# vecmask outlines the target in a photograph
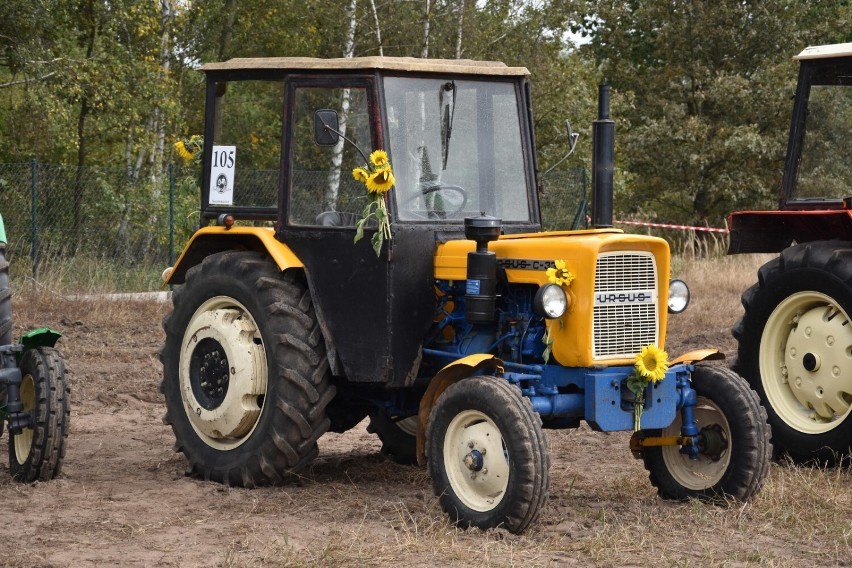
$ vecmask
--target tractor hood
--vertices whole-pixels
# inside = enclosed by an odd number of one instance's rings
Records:
[[[656,305],[655,324],[644,333],[643,344],[655,343],[664,348],[667,315],[668,281],[670,276],[669,247],[665,240],[650,236],[627,234],[617,229],[594,229],[582,231],[535,233],[502,236],[499,240],[489,243],[489,250],[496,255],[498,269],[509,283],[541,286],[548,283],[547,270],[560,260],[575,277],[566,290],[571,304],[560,326],[552,326],[553,355],[559,364],[575,367],[586,367],[598,364],[629,364],[638,348],[618,349],[605,354],[600,347],[601,340],[590,331],[601,327],[596,321],[602,310],[621,309],[611,304],[632,301],[634,294],[626,283],[636,275],[637,263],[642,264],[648,279],[644,281],[641,294]],[[435,279],[456,281],[466,279],[467,254],[475,250],[475,242],[467,240],[457,240],[438,245],[434,259]],[[630,327],[634,322],[622,322],[619,326]]]
[[[577,276],[582,272],[593,274],[597,257],[600,253],[621,250],[639,250],[653,253],[659,258],[668,255],[668,244],[662,239],[641,235],[625,234],[621,229],[591,229],[578,231],[526,233],[501,236],[497,241],[490,243],[489,250],[497,254],[499,267],[506,271],[507,278],[510,282],[542,285],[547,283],[546,270],[557,260],[564,260],[568,268]],[[434,262],[436,279],[453,280],[464,280],[466,276],[467,254],[475,249],[475,242],[468,240],[454,240],[438,245]],[[664,275],[668,279],[668,265]]]

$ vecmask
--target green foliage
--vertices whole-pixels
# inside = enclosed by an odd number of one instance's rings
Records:
[[[590,167],[591,143],[590,126],[595,117],[597,84],[605,80],[613,86],[612,115],[616,122],[616,214],[718,226],[730,210],[774,206],[789,123],[790,102],[796,75],[793,55],[806,45],[852,40],[849,2],[796,2],[792,0],[693,2],[662,0],[602,2],[598,0],[372,0],[261,0],[246,3],[235,0],[137,2],[133,0],[6,0],[0,32],[0,163],[29,161],[122,167],[134,193],[159,204],[165,165],[175,160],[172,142],[202,132],[204,93],[199,64],[234,57],[279,56],[341,57],[354,24],[354,56],[378,55],[499,60],[531,70],[540,171],[554,166],[566,151],[565,119],[582,135],[575,154],[559,168]],[[134,210],[127,192],[111,182],[100,201],[79,190],[72,210],[78,222],[86,216],[117,215],[132,223],[157,223],[163,207]],[[577,209],[573,204],[549,203],[560,227],[572,222]],[[189,219],[198,201],[183,182],[178,204]],[[568,32],[584,34],[589,43],[575,47]],[[276,131],[270,122],[270,132],[246,132],[264,141]],[[345,15],[352,5],[355,9],[353,22]],[[545,180],[545,200],[553,185]]]
[[[850,9],[847,3],[803,3],[786,0],[699,2],[673,2],[669,0],[629,1],[615,2],[576,2],[575,30],[591,34],[591,43],[584,48],[592,54],[619,95],[630,92],[634,98],[633,104],[615,115],[618,122],[624,117],[630,128],[624,134],[624,153],[619,165],[630,173],[625,199],[617,200],[622,213],[677,222],[719,225],[730,210],[773,207],[782,168],[789,124],[790,100],[795,88],[796,65],[791,57],[807,45],[847,40]]]

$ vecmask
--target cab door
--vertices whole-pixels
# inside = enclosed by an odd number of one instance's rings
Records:
[[[374,229],[368,226],[363,239],[355,244],[355,226],[369,200],[365,185],[352,177],[352,168],[364,166],[364,156],[383,146],[380,108],[377,100],[374,76],[351,76],[336,77],[290,77],[287,84],[282,193],[277,237],[288,245],[304,263],[309,286],[329,350],[333,373],[354,382],[375,382],[398,386],[412,383],[419,364],[421,342],[433,316],[434,300],[431,283],[432,252],[434,248],[434,235],[395,231],[393,239],[387,240],[377,257],[369,241]],[[349,141],[340,138],[336,146],[319,146],[314,139],[314,119],[316,110],[336,110],[338,117],[338,129]],[[427,251],[412,252],[412,247],[421,248],[424,237]]]

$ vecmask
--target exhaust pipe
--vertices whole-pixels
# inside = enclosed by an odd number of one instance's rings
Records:
[[[608,85],[599,85],[598,119],[593,122],[592,133],[593,154],[592,159],[592,185],[593,189],[592,204],[592,226],[596,228],[608,228],[613,226],[613,180],[614,158],[614,122],[609,118],[610,94]]]

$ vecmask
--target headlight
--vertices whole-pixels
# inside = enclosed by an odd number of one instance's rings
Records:
[[[676,314],[683,312],[689,304],[690,296],[689,290],[687,284],[681,280],[675,279],[670,281],[669,287],[668,306],[669,313]]]
[[[567,295],[561,286],[551,283],[543,286],[538,290],[534,299],[534,310],[540,315],[549,319],[555,319],[561,317],[566,312],[568,305],[568,299]]]

